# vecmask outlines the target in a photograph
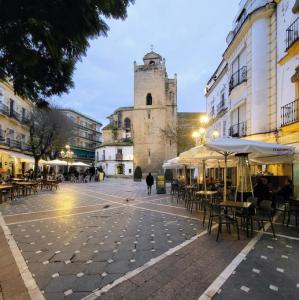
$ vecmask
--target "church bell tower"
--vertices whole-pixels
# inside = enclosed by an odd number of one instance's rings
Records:
[[[141,166],[143,173],[148,172],[158,173],[162,171],[162,163],[166,160],[177,156],[177,145],[175,135],[177,123],[177,80],[175,75],[173,79],[169,79],[166,71],[165,60],[158,53],[151,51],[143,56],[143,64],[138,65],[134,61],[134,98],[133,121],[134,147],[134,167]]]

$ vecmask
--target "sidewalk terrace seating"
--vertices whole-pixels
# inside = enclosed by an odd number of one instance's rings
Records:
[[[34,195],[38,193],[38,189],[42,190],[44,189],[53,191],[53,188],[58,189],[59,181],[57,180],[40,180],[42,179],[34,180],[27,180],[23,178],[13,178],[3,183],[0,183],[0,203],[2,203],[4,199],[6,202],[9,198],[12,201],[16,199],[16,198],[29,196],[33,194]]]
[[[228,233],[231,233],[231,226],[236,227],[238,239],[240,230],[245,232],[248,238],[253,236],[254,228],[255,224],[258,226],[256,228],[265,230],[265,224],[268,223],[273,236],[275,237],[274,221],[273,220],[274,216],[281,214],[283,219],[282,223],[289,227],[290,222],[294,222],[297,227],[299,223],[299,200],[291,199],[287,201],[276,196],[277,193],[273,193],[272,200],[267,199],[260,202],[260,206],[257,206],[257,199],[250,197],[245,202],[235,201],[234,196],[236,187],[232,186],[227,187],[227,201],[223,201],[223,186],[219,183],[216,191],[204,191],[201,184],[188,185],[183,182],[175,179],[171,184],[171,198],[178,203],[183,202],[186,209],[192,213],[199,211],[203,214],[203,228],[208,222],[207,230],[210,235],[214,223],[218,225],[216,241],[218,241],[221,234],[223,225],[225,225]]]

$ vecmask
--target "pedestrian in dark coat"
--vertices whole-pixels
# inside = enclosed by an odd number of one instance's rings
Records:
[[[146,178],[146,181],[148,193],[149,196],[151,194],[151,190],[152,186],[154,183],[154,178],[151,174],[151,173],[150,171]]]

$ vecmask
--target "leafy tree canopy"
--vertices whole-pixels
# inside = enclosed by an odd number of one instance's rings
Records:
[[[16,93],[35,101],[43,100],[53,95],[60,95],[70,89],[73,85],[72,77],[76,62],[85,55],[89,44],[88,39],[102,35],[106,36],[109,29],[103,18],[125,19],[128,5],[136,0],[50,0],[46,1],[40,0],[0,0],[0,9],[1,13],[0,24],[0,79],[12,81]]]

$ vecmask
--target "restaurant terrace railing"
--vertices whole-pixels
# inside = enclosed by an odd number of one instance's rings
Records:
[[[229,129],[229,136],[234,137],[241,137],[246,136],[247,126],[245,121],[243,122],[239,122],[238,124],[232,125]]]
[[[286,49],[289,49],[298,39],[299,41],[299,17],[287,28],[286,33]]]
[[[281,107],[281,126],[285,126],[292,123],[299,121],[299,99],[296,99],[296,100]]]
[[[237,86],[246,81],[247,81],[247,68],[248,67],[244,66],[239,69],[239,70],[232,74],[231,79],[230,77],[229,88],[229,92],[230,92]]]

